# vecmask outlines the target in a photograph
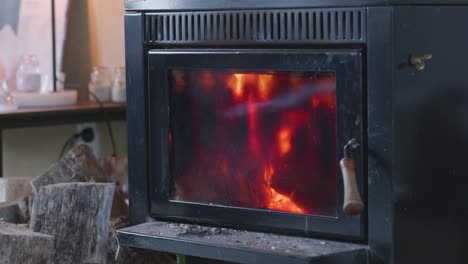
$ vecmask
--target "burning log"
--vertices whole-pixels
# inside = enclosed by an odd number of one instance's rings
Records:
[[[34,231],[55,236],[54,251],[52,258],[52,263],[106,263],[107,253],[107,242],[109,222],[110,215],[115,186],[114,184],[80,183],[63,183],[42,187],[34,200],[31,219],[31,227]],[[81,171],[80,175],[85,175]]]
[[[49,263],[54,250],[54,237],[49,235],[34,232],[27,228],[1,222],[0,223],[0,263],[10,263],[33,264],[40,264]]]

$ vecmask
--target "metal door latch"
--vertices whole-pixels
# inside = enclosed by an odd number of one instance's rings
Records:
[[[426,61],[432,59],[432,54],[425,54],[421,56],[415,56],[411,55],[409,59],[409,63],[415,67],[419,71],[424,69],[426,65]]]

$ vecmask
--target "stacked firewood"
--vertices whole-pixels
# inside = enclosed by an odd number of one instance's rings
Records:
[[[0,199],[10,191],[10,196],[0,201],[0,264],[5,263],[90,263],[100,264],[105,263],[175,263],[174,258],[167,254],[120,247],[115,235],[115,230],[127,226],[128,205],[126,200],[127,168],[126,160],[112,157],[99,160],[95,158],[90,148],[85,145],[79,145],[71,150],[64,157],[45,172],[28,183],[29,179],[0,181]],[[23,189],[19,191],[14,188]]]

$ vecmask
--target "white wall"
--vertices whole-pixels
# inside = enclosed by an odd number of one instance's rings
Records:
[[[92,63],[95,65],[112,66],[110,67],[124,66],[124,0],[88,0],[88,13],[90,24],[90,28],[91,36],[90,40],[91,44]]]
[[[93,65],[115,67],[124,65],[124,30],[123,26],[124,0],[74,0],[70,9],[67,42],[65,46],[63,69],[67,74],[67,78],[70,83],[77,83],[80,87],[80,98],[85,100],[89,72]],[[78,128],[74,125],[7,130],[3,131],[3,171],[5,177],[20,176],[35,176],[41,173],[57,160],[60,151],[64,143],[69,136],[76,132]],[[118,155],[127,155],[127,134],[125,121],[112,123],[116,140]],[[104,155],[111,153],[110,143],[104,124],[98,124],[99,141],[102,145],[98,147]]]

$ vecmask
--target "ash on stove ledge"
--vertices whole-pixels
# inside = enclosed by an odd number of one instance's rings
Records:
[[[323,263],[342,263],[339,261],[346,261],[346,263],[366,263],[368,251],[366,245],[290,236],[215,227],[210,227],[191,224],[174,223],[155,221],[126,228],[119,230],[118,236],[121,245],[174,253],[223,261],[243,263],[260,263],[277,264],[290,263],[294,264]]]

